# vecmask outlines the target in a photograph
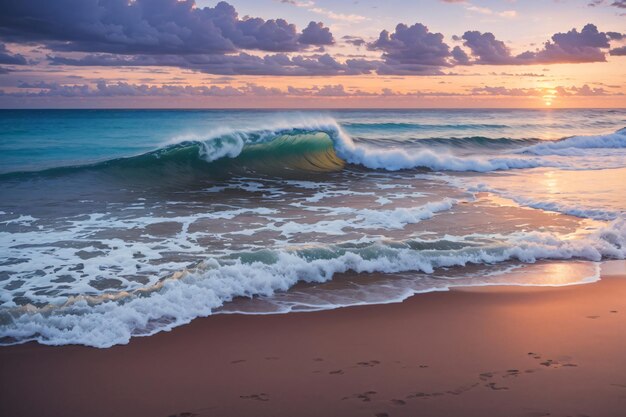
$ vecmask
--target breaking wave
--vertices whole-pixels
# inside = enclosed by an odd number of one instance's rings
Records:
[[[460,237],[449,236],[441,240],[411,240],[396,242],[377,242],[354,244],[308,246],[294,249],[261,250],[256,252],[234,253],[226,257],[212,258],[161,280],[154,286],[133,291],[96,297],[80,296],[67,300],[61,305],[40,308],[30,305],[3,311],[0,315],[0,332],[3,336],[2,344],[21,343],[34,340],[44,344],[83,344],[102,348],[127,343],[134,336],[146,336],[188,323],[195,318],[207,316],[237,297],[269,296],[289,289],[299,282],[323,283],[342,273],[390,273],[415,272],[432,273],[438,269],[470,265],[495,264],[510,261],[532,263],[542,260],[556,260],[579,259],[593,261],[608,259],[624,259],[626,255],[626,219],[619,219],[596,231],[583,236],[576,234],[562,236],[546,232],[519,232],[507,235],[486,235],[476,240]],[[488,285],[480,282],[475,285]]]
[[[554,141],[531,139],[490,138],[480,137],[419,139],[398,141],[384,140],[385,144],[369,139],[352,138],[334,119],[312,120],[299,123],[252,130],[226,130],[210,133],[207,137],[170,143],[158,149],[140,155],[97,162],[90,165],[58,167],[34,173],[38,175],[55,175],[82,170],[129,173],[129,171],[158,172],[174,175],[184,172],[196,175],[230,176],[251,173],[273,176],[295,175],[339,171],[347,164],[363,168],[392,171],[411,169],[424,169],[436,171],[471,171],[480,172],[541,167],[572,168],[567,161],[546,156],[579,156],[592,149],[605,149],[626,148],[626,128],[609,135],[572,137]],[[1,176],[33,175],[33,173],[6,173]]]

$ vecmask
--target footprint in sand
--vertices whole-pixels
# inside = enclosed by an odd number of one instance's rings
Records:
[[[323,360],[325,359],[321,358],[317,357],[319,358],[315,358],[312,360],[318,362],[325,361]]]
[[[378,393],[375,391],[366,391],[368,392],[354,394],[350,396],[344,397],[343,396],[342,400],[357,399],[364,402],[370,402],[372,398],[372,396],[376,395]]]
[[[591,319],[596,319],[600,317],[601,316],[595,315],[589,315],[591,316],[586,316],[586,318]]]
[[[268,394],[262,393],[258,394],[244,395],[240,395],[241,400],[242,399],[250,400],[265,401],[269,401],[269,397]]]
[[[344,371],[340,369],[338,370],[330,371],[329,374],[336,375],[340,375],[344,374]]]
[[[477,383],[471,384],[466,385],[455,388],[457,389],[447,391],[446,393],[448,394],[455,395],[459,395],[472,389],[480,385],[478,382]]]
[[[180,413],[168,416],[169,417],[192,417],[197,416],[197,414],[189,412],[182,412]]]
[[[493,378],[495,374],[495,372],[487,372],[479,374],[479,379],[483,381],[487,381],[489,379]]]
[[[517,377],[520,375],[520,371],[516,369],[509,369],[511,370],[507,370],[503,376],[503,378],[512,377]]]
[[[570,361],[571,357],[562,357],[563,361],[561,361],[550,359],[545,360],[538,363],[544,367],[556,369],[563,367],[577,367],[577,364]],[[530,355],[537,360],[542,360],[541,355],[532,352],[527,354]],[[530,371],[525,371],[528,372]]]
[[[234,360],[229,363],[233,364],[236,364],[246,362],[246,360],[244,359],[237,359],[239,360]]]
[[[373,367],[380,364],[381,362],[377,360],[372,360],[370,361],[362,361],[357,363],[358,366],[365,367]]]
[[[434,397],[439,397],[445,395],[443,392],[435,392],[431,393],[419,392],[415,392],[417,393],[410,394],[405,398],[408,399],[415,399],[417,398],[422,399],[426,399]]]
[[[402,406],[406,405],[406,401],[399,399],[393,399],[392,398],[391,403],[398,406]]]
[[[509,388],[505,386],[497,386],[497,384],[492,382],[491,383],[485,384],[485,386],[493,390],[497,390],[495,391],[502,390],[508,390]]]

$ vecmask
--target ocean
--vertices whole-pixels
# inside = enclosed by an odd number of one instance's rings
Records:
[[[312,311],[367,304],[399,302],[419,292],[442,291],[457,286],[514,285],[552,286],[581,284],[598,280],[601,262],[626,258],[626,110],[335,110],[331,111],[171,110],[0,110],[0,344],[34,341],[50,345],[81,344],[104,348],[175,327],[212,314],[274,314]]]

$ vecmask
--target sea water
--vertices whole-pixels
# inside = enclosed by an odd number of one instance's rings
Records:
[[[34,340],[48,344],[80,344],[107,347],[187,323],[197,317],[223,313],[273,314],[400,301],[416,293],[473,285],[570,285],[598,280],[600,261],[626,257],[626,110],[354,110],[328,111],[130,110],[0,110],[0,343],[9,344]]]

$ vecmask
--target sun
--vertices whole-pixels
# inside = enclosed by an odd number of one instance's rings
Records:
[[[545,106],[552,106],[553,100],[557,97],[557,93],[556,89],[552,88],[546,88],[544,91],[544,95],[542,96]]]

